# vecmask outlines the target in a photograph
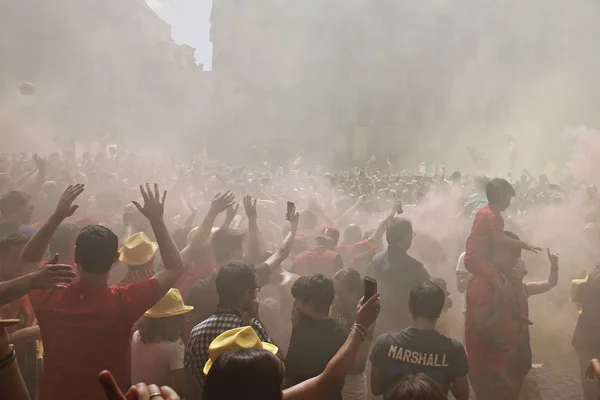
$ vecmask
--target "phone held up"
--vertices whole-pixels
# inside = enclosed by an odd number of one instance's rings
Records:
[[[294,203],[289,201],[287,203],[286,220],[288,220],[289,221],[291,217],[295,212],[296,208]]]
[[[374,278],[367,276],[365,276],[363,280],[364,284],[364,298],[363,302],[365,303],[372,297],[377,293],[377,282]]]

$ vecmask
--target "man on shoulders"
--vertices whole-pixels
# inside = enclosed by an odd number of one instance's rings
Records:
[[[165,268],[150,279],[125,286],[107,286],[107,279],[110,268],[118,259],[118,237],[106,227],[90,225],[82,229],[76,240],[75,259],[79,280],[61,290],[35,290],[28,295],[37,317],[45,350],[45,366],[39,396],[39,400],[75,400],[79,399],[100,400],[106,399],[96,377],[103,370],[111,370],[120,388],[125,389],[128,385],[127,357],[131,329],[134,323],[166,293],[181,275],[183,265],[180,255],[167,230],[163,217],[166,192],[160,195],[157,184],[152,191],[147,183],[146,189],[140,187],[144,202],[143,206],[134,201],[136,206],[149,221],[156,237]],[[78,206],[72,203],[84,190],[83,185],[70,185],[63,194],[53,215],[26,245],[20,257],[26,262],[39,263],[52,236],[63,220],[73,215]]]
[[[411,291],[408,303],[413,322],[412,326],[400,332],[391,332],[382,334],[375,342],[371,355],[372,368],[371,373],[371,391],[375,395],[387,394],[400,381],[407,376],[423,373],[433,379],[446,394],[451,390],[456,400],[467,400],[469,396],[469,385],[467,375],[469,370],[467,357],[463,345],[459,342],[440,334],[435,328],[437,320],[440,316],[446,300],[446,295],[442,289],[433,283],[423,283],[414,287]]]

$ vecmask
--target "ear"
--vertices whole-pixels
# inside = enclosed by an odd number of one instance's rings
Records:
[[[120,253],[118,251],[115,255],[114,259],[113,260],[113,264],[114,264],[118,262],[120,257]]]

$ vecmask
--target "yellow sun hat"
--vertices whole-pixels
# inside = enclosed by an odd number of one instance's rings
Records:
[[[203,371],[206,376],[209,372],[215,360],[216,361],[218,357],[227,352],[232,350],[244,348],[253,348],[264,349],[274,354],[278,353],[278,348],[273,344],[261,341],[253,327],[247,326],[229,330],[224,332],[213,340],[209,347],[209,359],[205,365]]]
[[[185,305],[179,290],[173,288],[168,291],[166,295],[151,308],[144,313],[144,316],[150,318],[161,318],[179,315],[192,311],[194,307]]]
[[[120,254],[119,259],[123,264],[135,267],[144,265],[150,262],[155,256],[158,248],[158,244],[150,241],[148,237],[142,232],[138,232],[129,237],[119,251]]]

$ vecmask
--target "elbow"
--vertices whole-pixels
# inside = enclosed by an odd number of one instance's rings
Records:
[[[375,396],[379,396],[383,394],[383,391],[380,384],[372,381],[371,384],[371,393]]]

